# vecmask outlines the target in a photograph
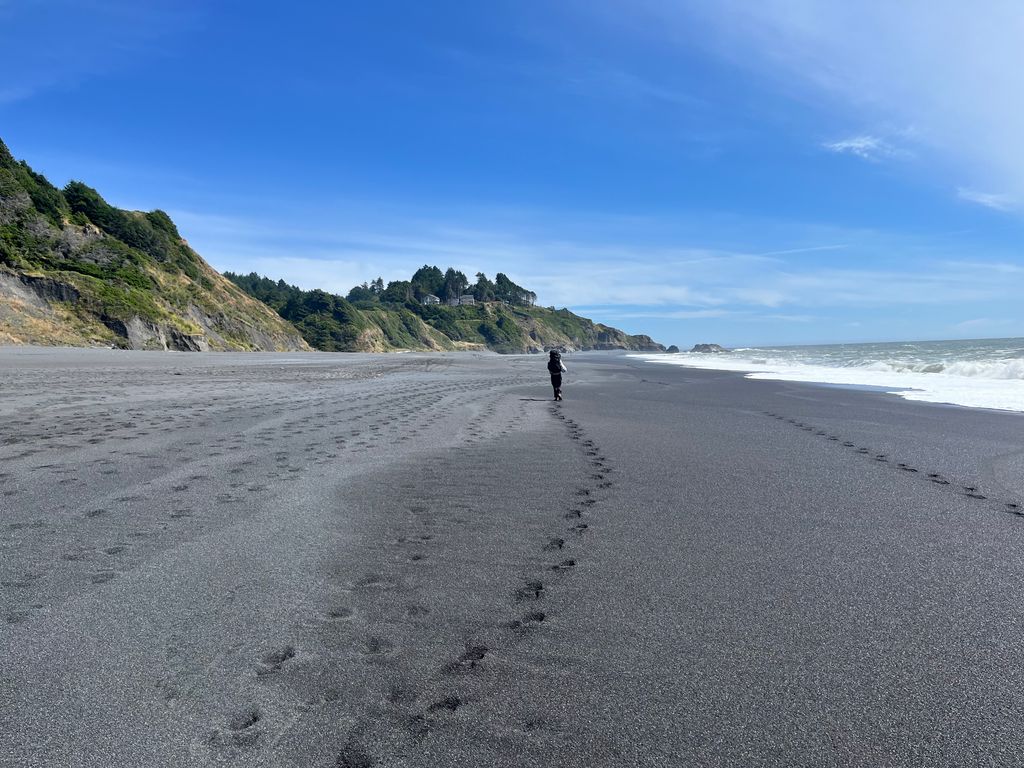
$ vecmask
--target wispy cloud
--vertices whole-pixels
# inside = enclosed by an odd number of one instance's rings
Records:
[[[987,193],[976,190],[963,187],[957,188],[957,194],[960,199],[981,205],[999,211],[1010,211],[1020,206],[1019,201],[1010,195],[995,193]]]
[[[856,135],[830,142],[830,149],[869,159],[885,158],[890,136],[900,135],[900,144],[922,159],[921,171],[933,179],[938,171],[948,177],[952,188],[999,189],[1014,200],[1024,200],[1024,102],[1017,97],[1024,86],[1024,14],[1017,0],[992,0],[981,5],[924,0],[849,3],[844,0],[760,0],[693,0],[684,4],[668,0],[640,0],[629,9],[631,15],[646,12],[654,18],[642,26],[643,33],[684,46],[701,46],[789,96],[805,101],[831,124],[868,126]]]
[[[810,260],[804,254],[833,246],[812,246],[771,251],[771,257],[687,242],[642,244],[639,231],[627,229],[590,238],[515,229],[502,229],[418,220],[363,221],[362,227],[338,233],[260,221],[172,212],[183,234],[215,267],[239,272],[256,271],[309,288],[320,287],[344,294],[354,285],[380,275],[387,281],[403,279],[424,263],[455,267],[467,273],[503,271],[538,293],[542,305],[614,308],[669,319],[708,319],[745,313],[780,322],[810,322],[819,310],[833,309],[905,311],[909,307],[960,306],[968,302],[1013,302],[1024,292],[1024,270],[1006,261],[921,255],[919,248],[893,237],[873,242],[869,249],[849,245],[845,259]],[[890,267],[885,259],[869,258],[875,250],[888,254],[897,249],[917,254]]]
[[[776,321],[788,323],[807,323],[816,320],[815,316],[807,314],[766,314],[750,310],[724,309],[670,310],[649,310],[639,311],[631,310],[623,311],[612,306],[576,308],[582,312],[618,320],[627,319],[692,320],[719,319],[728,319],[741,322],[753,322]]]
[[[878,137],[870,135],[860,135],[836,141],[823,143],[823,147],[832,152],[842,154],[850,154],[866,160],[877,161],[888,158],[907,157],[907,152],[898,148],[886,141]]]
[[[0,105],[9,104],[30,98],[35,93],[35,88],[25,85],[19,86],[0,88]]]
[[[791,323],[809,323],[819,319],[814,316],[806,314],[770,314],[762,316],[764,320],[773,320]]]
[[[576,86],[599,94],[603,97],[618,96],[633,99],[648,99],[686,108],[703,107],[705,102],[686,91],[636,74],[625,70],[593,65],[590,69],[573,71],[569,75],[569,81]]]
[[[579,307],[579,311],[596,315],[607,316],[617,319],[666,319],[675,320],[716,319],[735,317],[741,315],[739,311],[720,309],[674,310],[623,311],[614,305],[606,305],[591,307]]]
[[[1012,322],[1006,319],[999,319],[984,317],[965,320],[954,324],[950,328],[955,331],[960,332],[977,332],[992,331],[1001,328],[1006,328],[1012,326]]]
[[[850,244],[837,244],[833,245],[826,245],[787,249],[756,254],[761,257],[781,256],[786,255],[802,254],[826,251],[836,251],[848,249]]]
[[[41,92],[56,88],[72,88],[91,78],[128,66],[139,58],[160,55],[160,43],[187,28],[202,13],[201,6],[191,0],[153,0],[144,4],[127,0],[108,0],[84,3],[73,0],[52,0],[48,2],[0,3],[3,26],[3,44],[0,48],[0,68],[5,82],[0,87],[0,106],[26,100]]]

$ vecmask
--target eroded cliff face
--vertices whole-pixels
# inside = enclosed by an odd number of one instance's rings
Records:
[[[523,311],[512,310],[510,314],[524,332],[524,347],[513,351],[538,353],[554,349],[567,352],[599,350],[608,351],[616,350],[662,352],[666,348],[648,336],[628,334],[619,329],[604,325],[576,315],[568,311],[533,307]]]
[[[57,277],[12,272],[0,267],[0,344],[63,346],[98,346],[142,350],[185,351],[217,351],[240,350],[267,351],[293,351],[309,349],[298,333],[287,324],[272,317],[269,323],[255,323],[227,312],[212,313],[194,304],[184,308],[178,317],[172,317],[162,322],[129,313],[114,315],[91,309],[78,288],[73,283],[74,275],[66,276],[66,282]]]
[[[215,350],[291,351],[309,348],[296,329],[267,306],[254,300],[216,272],[182,239],[167,214],[124,211],[109,205],[93,190],[75,181],[60,191],[23,163],[17,163],[0,141],[0,343],[81,346],[111,346],[135,349],[196,351]]]

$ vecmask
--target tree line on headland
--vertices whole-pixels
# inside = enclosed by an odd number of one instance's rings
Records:
[[[476,283],[471,285],[463,273],[452,268],[442,272],[439,267],[426,265],[416,271],[410,280],[392,281],[385,286],[381,278],[353,287],[345,297],[318,289],[304,290],[280,280],[275,281],[254,272],[247,275],[224,272],[225,276],[249,295],[265,303],[294,325],[312,347],[326,351],[346,351],[392,349],[451,349],[487,347],[500,352],[526,351],[540,346],[546,325],[542,318],[540,333],[535,328],[536,318],[555,311],[533,307],[537,294],[518,285],[501,272],[492,283],[483,273],[478,273]],[[472,306],[467,306],[467,297],[472,297]],[[577,317],[563,310],[571,318]]]
[[[350,302],[378,302],[388,304],[402,304],[413,300],[422,302],[429,296],[436,296],[444,303],[470,294],[477,301],[501,301],[513,305],[531,306],[536,302],[536,294],[517,285],[500,271],[492,283],[482,271],[475,274],[476,282],[471,285],[465,273],[450,267],[443,273],[437,266],[424,265],[414,273],[409,281],[392,281],[385,286],[382,278],[353,287],[346,297]]]

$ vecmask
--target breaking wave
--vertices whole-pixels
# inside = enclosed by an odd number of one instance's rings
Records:
[[[983,408],[1024,412],[1024,339],[991,340],[819,346],[811,347],[744,348],[718,354],[685,353],[666,355],[636,355],[650,362],[710,369],[744,372],[748,378],[793,381],[880,389],[910,400]]]

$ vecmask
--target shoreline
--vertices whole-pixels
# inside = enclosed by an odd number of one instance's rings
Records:
[[[793,364],[793,370],[788,371],[757,369],[754,361],[721,361],[721,367],[715,367],[710,359],[706,365],[669,359],[659,359],[638,354],[630,355],[649,363],[683,367],[699,370],[727,371],[737,373],[750,380],[779,381],[866,391],[879,391],[910,401],[1012,413],[1024,413],[1024,379],[972,377],[920,372],[891,372],[884,374],[890,377],[910,379],[899,383],[885,384],[864,383],[842,379],[884,375],[871,370],[855,367]],[[961,387],[951,395],[951,388]],[[777,369],[784,366],[768,366]]]

